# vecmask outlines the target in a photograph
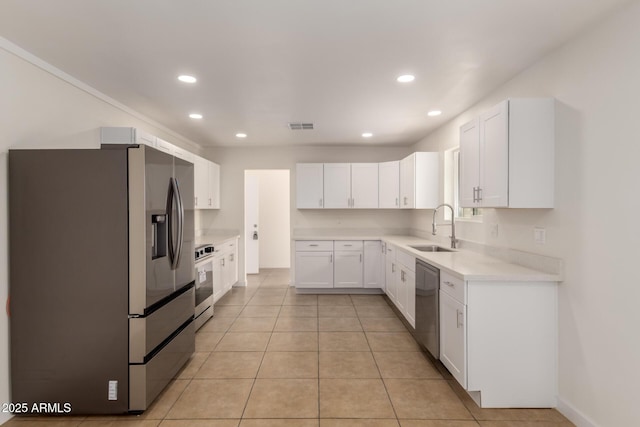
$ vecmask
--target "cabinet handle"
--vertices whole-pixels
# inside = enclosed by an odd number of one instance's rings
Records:
[[[406,197],[404,197],[404,205],[406,206],[408,203],[408,198]]]
[[[395,264],[392,263],[391,267],[392,265],[392,273],[396,272],[395,271]]]
[[[360,263],[362,263],[362,254],[360,254]]]
[[[444,284],[450,287],[455,287],[455,284],[451,282],[447,281],[444,281]]]
[[[395,206],[399,206],[399,198],[396,197],[395,200]]]
[[[480,187],[478,187],[478,200],[476,201],[481,202],[482,200],[482,188]]]
[[[405,282],[404,281],[404,274],[405,274],[404,270],[401,270],[401,281]]]
[[[330,254],[330,263],[334,262],[333,261],[333,254]]]
[[[457,309],[456,308],[457,324],[457,328],[460,328],[464,326],[463,321],[463,312]]]
[[[197,207],[198,203],[198,197],[195,197],[195,204]]]
[[[309,244],[310,247],[316,247],[319,245],[317,244]]]
[[[352,208],[355,207],[355,199],[354,198],[350,199],[352,200]]]
[[[344,244],[345,247],[350,247],[354,245],[351,244]]]
[[[319,200],[319,206],[322,207],[323,207],[323,200],[321,197]]]
[[[223,268],[225,265],[225,259],[224,257],[221,261]]]
[[[386,253],[386,245],[384,242],[381,246],[381,249],[383,254]]]
[[[231,254],[230,257],[230,258],[231,263],[234,259],[234,254]]]
[[[209,205],[210,207],[212,204],[212,199],[210,198],[208,199]]]

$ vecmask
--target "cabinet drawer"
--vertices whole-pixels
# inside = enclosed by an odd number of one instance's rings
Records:
[[[235,239],[224,243],[215,247],[217,253],[219,248],[221,253],[222,252],[229,252],[234,250],[236,243]]]
[[[334,248],[337,252],[339,250],[346,251],[362,251],[363,249],[363,241],[334,241]]]
[[[440,273],[440,289],[444,292],[448,294],[460,302],[466,305],[466,289],[464,280],[461,279],[441,270]]]
[[[333,251],[333,241],[296,241],[295,247],[297,251]]]
[[[396,259],[398,263],[403,265],[409,270],[413,272],[415,272],[415,257],[404,252],[400,250],[398,250],[396,254]]]

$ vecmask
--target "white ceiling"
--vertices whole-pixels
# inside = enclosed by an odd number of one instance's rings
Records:
[[[54,0],[0,0],[0,35],[65,72],[199,144],[233,146],[312,144],[317,145],[406,145],[414,143],[598,19],[627,0]],[[286,124],[292,121],[309,121],[315,123],[314,131],[290,131]],[[193,74],[200,80],[191,86],[176,81],[178,74]],[[417,77],[411,84],[396,83],[397,75],[411,73]],[[442,109],[443,115],[437,118],[426,117],[430,109]],[[201,112],[205,118],[197,122],[187,117],[190,112]],[[236,132],[246,132],[249,138],[237,140]],[[375,134],[367,140],[360,136],[366,130]]]

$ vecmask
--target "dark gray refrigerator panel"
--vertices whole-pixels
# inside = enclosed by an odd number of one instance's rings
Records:
[[[109,413],[126,412],[128,408],[128,330],[127,193],[127,172],[126,151],[74,150],[11,150],[9,156],[10,276],[10,334],[12,402],[71,402],[73,412],[90,413]],[[107,400],[109,381],[118,381],[117,400]]]
[[[12,401],[30,403],[69,403],[72,414],[100,414],[144,411],[195,351],[195,341],[193,320],[195,301],[194,278],[193,165],[146,146],[119,146],[93,150],[9,150],[10,326]]]

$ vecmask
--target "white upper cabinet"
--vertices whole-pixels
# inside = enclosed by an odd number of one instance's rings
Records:
[[[435,152],[416,152],[405,158],[400,161],[400,200],[401,208],[410,209],[433,209],[438,205],[439,183],[440,176],[439,169],[439,153]]]
[[[379,189],[378,185],[379,177],[378,163],[353,163],[351,166],[351,208],[379,208]]]
[[[324,208],[378,208],[378,163],[356,163],[352,164],[344,163],[324,163]]]
[[[341,209],[411,208],[418,209],[431,209],[437,207],[439,190],[439,153],[419,152],[411,155],[401,161],[395,161],[379,163],[300,163],[296,165],[297,177],[297,192],[296,205],[298,209],[316,209],[320,208]]]
[[[459,188],[459,194],[461,206],[466,207],[474,207],[480,178],[479,165],[480,167],[479,152],[480,147],[479,140],[480,136],[479,131],[479,120],[475,119],[460,127]]]
[[[193,156],[194,166],[194,183],[195,209],[220,209],[220,168],[217,164],[199,156]]]
[[[351,165],[348,163],[331,163],[329,164],[324,164],[324,208],[351,208]]]
[[[214,162],[209,162],[208,173],[209,182],[210,184],[211,194],[210,209],[220,209],[221,200],[220,183],[220,166]]]
[[[143,144],[152,147],[156,147],[156,137],[140,129],[131,127],[101,127],[100,130],[101,144]]]
[[[479,118],[460,127],[460,199],[462,207],[521,208],[552,208],[554,204],[554,152],[555,146],[554,113],[554,100],[549,98],[537,99],[512,99],[504,101],[482,114]]]
[[[296,207],[299,209],[305,209],[324,208],[323,182],[324,176],[322,163],[300,163],[296,165]]]
[[[379,208],[400,208],[400,161],[391,161],[387,162],[379,163]]]

